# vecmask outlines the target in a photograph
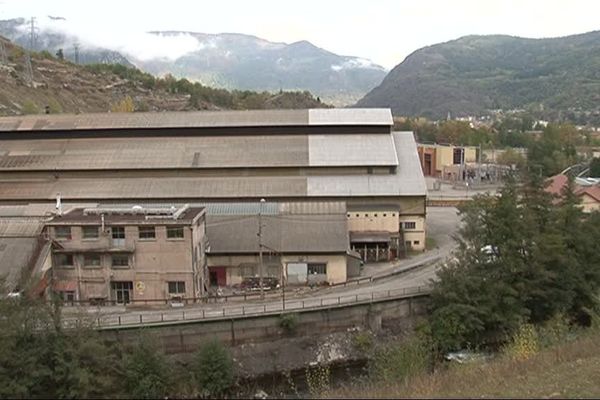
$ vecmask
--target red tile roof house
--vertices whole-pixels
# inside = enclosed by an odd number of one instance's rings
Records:
[[[575,193],[580,197],[582,208],[584,212],[590,212],[600,210],[600,185],[586,186],[581,186],[575,185]],[[556,196],[555,202],[558,202],[563,188],[567,183],[568,179],[567,175],[560,174],[549,178],[549,183],[546,189],[547,192]]]

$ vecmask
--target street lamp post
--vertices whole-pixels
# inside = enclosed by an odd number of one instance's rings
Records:
[[[263,258],[262,229],[263,225],[262,224],[262,209],[264,202],[265,204],[265,199],[261,197],[260,201],[258,217],[258,234],[259,244],[258,242],[259,248],[259,277],[260,297],[262,301],[264,299],[263,276]]]

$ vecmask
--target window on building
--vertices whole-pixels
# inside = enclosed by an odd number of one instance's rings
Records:
[[[392,213],[392,217],[395,217],[395,213]]]
[[[182,227],[172,227],[168,226],[167,229],[167,238],[170,239],[175,239],[184,238],[184,228]]]
[[[370,215],[366,214],[363,216],[367,217]]]
[[[324,263],[309,263],[307,266],[307,271],[309,275],[314,274],[325,274],[327,273],[326,266],[328,266]]]
[[[384,212],[383,217],[386,217],[388,215],[385,213]]]
[[[420,241],[414,241],[414,243],[413,241],[414,245],[419,245],[420,243]]]
[[[99,227],[97,226],[83,226],[82,229],[83,235],[83,239],[97,239],[99,236]]]
[[[61,299],[65,302],[74,302],[75,300],[75,292],[73,291],[59,291],[58,293]]]
[[[357,212],[356,217],[359,217],[359,214]]]
[[[406,248],[410,249],[412,246],[412,242],[410,241],[405,241],[405,244]]]
[[[183,281],[169,281],[168,284],[168,290],[170,295],[185,294],[185,282]]]
[[[453,151],[453,164],[458,165],[463,164],[464,162],[464,149],[462,148],[454,148]]]
[[[416,222],[404,222],[404,229],[416,229]]]
[[[375,212],[374,217],[378,217],[378,214],[376,213]]]
[[[97,253],[87,253],[89,254],[84,254],[83,259],[83,266],[86,267],[97,267],[101,266],[101,255]]]
[[[348,213],[347,216],[349,219],[351,216],[351,214]]]
[[[111,228],[112,234],[112,238],[115,239],[125,239],[125,228],[123,227],[113,227]]]
[[[154,239],[156,238],[155,231],[155,227],[153,226],[140,226],[139,229],[139,239]]]
[[[119,268],[128,268],[129,266],[129,258],[127,254],[113,254],[111,257],[111,263],[112,267]]]
[[[58,239],[65,240],[69,240],[72,238],[71,233],[71,227],[67,226],[56,226],[55,228],[54,226],[55,238]]]
[[[56,254],[55,257],[55,264],[59,267],[69,268],[73,268],[74,264],[74,258],[72,254]]]

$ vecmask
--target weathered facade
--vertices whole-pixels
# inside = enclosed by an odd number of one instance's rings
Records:
[[[193,298],[202,296],[206,289],[207,274],[205,257],[206,237],[205,211],[201,208],[183,207],[179,209],[152,209],[140,207],[127,208],[98,208],[76,209],[55,217],[45,225],[45,233],[52,243],[52,266],[51,287],[67,301],[89,301],[101,303],[108,302],[126,304],[133,301],[166,300],[173,298]]]
[[[236,214],[214,211],[207,216],[207,234],[210,242],[207,257],[211,284],[221,286],[235,286],[243,283],[246,278],[261,277],[260,249],[263,248],[262,276],[276,279],[286,285],[300,285],[325,283],[332,284],[344,282],[347,278],[347,260],[349,256],[348,226],[345,202],[319,202],[317,203],[258,203],[255,208],[251,202],[248,207],[237,206]]]

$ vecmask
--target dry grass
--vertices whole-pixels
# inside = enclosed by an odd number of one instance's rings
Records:
[[[600,398],[600,332],[588,332],[571,342],[562,344],[543,350],[527,359],[522,360],[506,357],[500,357],[492,361],[465,365],[454,364],[433,374],[425,374],[418,376],[406,383],[359,383],[327,393],[326,398],[518,398]]]

